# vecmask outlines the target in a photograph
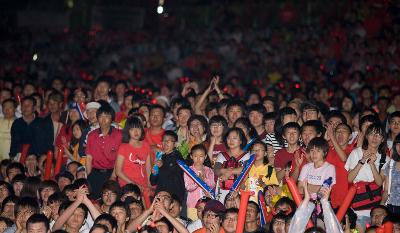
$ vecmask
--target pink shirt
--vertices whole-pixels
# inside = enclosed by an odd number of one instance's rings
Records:
[[[185,172],[184,177],[185,187],[188,193],[187,198],[187,207],[190,208],[195,208],[195,206],[198,200],[204,196],[205,196],[204,192]],[[204,166],[203,170],[204,176],[204,182],[213,189],[215,187],[214,174],[213,170],[211,168]],[[195,166],[190,166],[191,169],[198,175],[202,172],[197,170],[196,170]]]

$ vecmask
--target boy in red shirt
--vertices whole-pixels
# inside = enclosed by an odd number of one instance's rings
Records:
[[[291,170],[290,176],[296,180],[297,180],[302,166],[306,161],[306,154],[304,150],[300,145],[299,141],[300,135],[300,127],[298,123],[294,122],[290,122],[286,124],[282,128],[284,138],[287,142],[288,146],[277,151],[275,157],[274,164],[277,174],[278,181],[281,181],[285,174],[286,168]]]

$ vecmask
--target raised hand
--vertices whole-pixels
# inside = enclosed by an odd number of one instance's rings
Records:
[[[87,199],[88,190],[86,186],[83,186],[79,187],[76,191],[75,189],[76,195],[76,201],[80,201],[78,202],[83,203],[85,199],[86,197]]]
[[[310,195],[308,189],[308,185],[307,181],[301,181],[303,185],[304,189],[304,200],[302,201],[308,202],[310,199]]]
[[[371,155],[372,154],[367,151],[365,151],[364,150],[363,155],[361,160],[364,162],[365,162],[370,159]]]
[[[320,191],[318,192],[321,193],[322,197],[322,199],[327,200],[328,200],[330,195],[331,189],[330,187],[321,187]]]
[[[295,159],[296,167],[300,167],[303,162],[304,158],[304,155],[299,152],[301,151],[297,150],[294,155]]]
[[[368,164],[373,165],[374,165],[375,162],[377,158],[376,154],[372,154],[372,152],[368,160]]]

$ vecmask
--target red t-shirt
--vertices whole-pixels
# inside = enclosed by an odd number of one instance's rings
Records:
[[[122,140],[122,134],[121,130],[112,127],[107,135],[103,135],[100,129],[92,130],[88,135],[87,141],[86,154],[92,156],[92,165],[94,169],[113,169],[115,162],[118,150]]]
[[[292,167],[296,166],[295,165],[293,160],[295,156],[296,151],[299,151],[299,154],[303,156],[304,156],[303,162],[300,168],[305,164],[307,163],[307,159],[306,158],[304,149],[301,147],[293,153],[289,153],[286,148],[283,148],[277,151],[275,156],[274,165],[274,166],[277,170],[277,171],[281,170],[285,168],[289,162],[292,162]]]
[[[124,160],[122,168],[122,172],[131,180],[136,184],[143,187],[147,187],[148,182],[146,170],[146,161],[150,153],[150,147],[147,142],[143,141],[141,147],[137,148],[127,143],[121,144],[118,151],[118,155],[124,156]],[[123,186],[128,183],[122,179],[118,179],[120,186]]]
[[[336,185],[335,183],[332,187],[330,198],[331,196],[331,203],[333,208],[337,208],[344,200],[345,196],[344,194],[348,192],[349,185],[348,180],[348,171],[343,167],[345,166],[345,162],[340,159],[338,155],[333,146],[330,146],[326,160],[326,161],[334,166],[336,171]],[[348,155],[350,154],[351,150],[347,149],[353,147],[350,145],[346,148],[345,152],[347,156]]]

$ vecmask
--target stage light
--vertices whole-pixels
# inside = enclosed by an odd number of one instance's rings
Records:
[[[37,61],[38,57],[37,53],[35,53],[32,58],[33,61]]]
[[[164,9],[162,5],[159,5],[157,8],[157,12],[158,14],[162,14],[164,11]]]
[[[164,6],[165,0],[159,0],[158,2],[157,13],[159,14],[163,14],[164,12]]]

